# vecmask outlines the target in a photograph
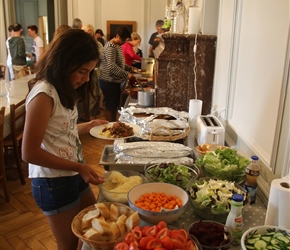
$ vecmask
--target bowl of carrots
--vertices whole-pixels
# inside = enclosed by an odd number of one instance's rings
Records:
[[[146,222],[152,224],[156,224],[161,221],[168,223],[170,223],[178,219],[182,214],[185,210],[189,200],[188,194],[181,188],[175,185],[167,183],[155,182],[149,183],[144,183],[134,187],[129,191],[128,196],[128,202],[130,207],[135,211],[137,211],[141,219]]]

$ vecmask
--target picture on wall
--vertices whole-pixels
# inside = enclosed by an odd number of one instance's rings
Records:
[[[107,39],[108,41],[112,39],[115,35],[116,30],[121,26],[124,26],[131,32],[129,33],[136,32],[136,21],[107,21]]]

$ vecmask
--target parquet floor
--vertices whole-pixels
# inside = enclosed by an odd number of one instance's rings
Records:
[[[26,178],[26,185],[21,185],[19,179],[7,181],[10,194],[10,202],[6,204],[1,191],[0,202],[0,250],[6,250],[18,249],[25,250],[53,250],[57,249],[54,237],[46,221],[46,219],[42,212],[36,205],[31,194],[30,179]],[[96,169],[100,173],[104,172],[103,167],[98,165],[104,146],[113,143],[113,141],[97,139],[88,134],[80,136],[83,146],[83,153],[86,161]],[[95,194],[97,195],[99,191],[97,186],[92,186]],[[27,173],[27,168],[24,163],[24,169]]]

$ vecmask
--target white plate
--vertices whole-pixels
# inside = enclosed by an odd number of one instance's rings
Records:
[[[132,137],[139,137],[140,135],[141,130],[140,126],[136,125],[137,124],[125,123],[125,124],[133,128],[133,130],[134,134],[132,136],[124,137],[115,138],[107,137],[99,133],[106,127],[112,127],[115,122],[110,122],[110,123],[98,126],[91,128],[90,133],[93,136],[97,138],[102,139],[111,140],[124,139]]]

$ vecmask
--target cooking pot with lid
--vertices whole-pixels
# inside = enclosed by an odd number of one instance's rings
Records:
[[[149,107],[153,107],[154,105],[154,91],[155,93],[154,89],[150,89],[152,90],[139,90],[138,93],[138,105],[143,106]]]

